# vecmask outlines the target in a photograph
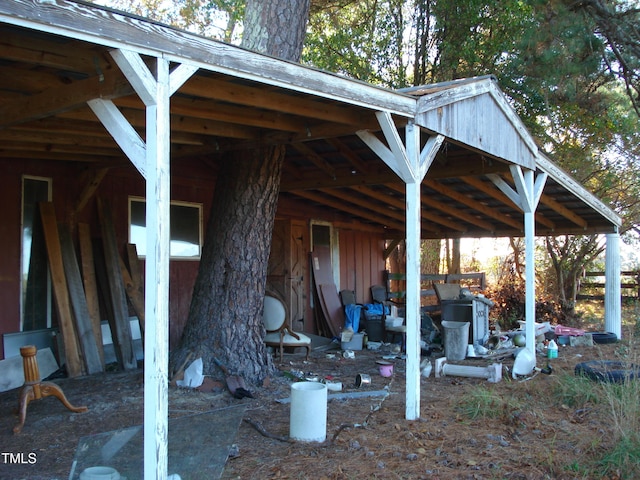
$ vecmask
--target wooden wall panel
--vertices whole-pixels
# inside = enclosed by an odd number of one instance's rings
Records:
[[[356,291],[356,300],[360,303],[371,303],[370,286],[383,283],[383,272],[385,268],[383,254],[384,238],[374,236],[369,233],[350,230],[341,230],[339,235],[340,241],[340,260],[341,264],[340,281],[340,289],[348,289]]]
[[[2,161],[0,165],[2,170],[3,186],[0,190],[0,203],[4,206],[0,222],[0,250],[2,254],[0,264],[0,309],[2,313],[0,317],[0,334],[17,331],[20,326],[20,233],[21,179],[20,172],[16,170],[16,165]],[[0,358],[4,358],[2,342],[0,342]]]
[[[0,335],[20,331],[20,303],[21,195],[22,175],[52,178],[53,202],[60,221],[69,224],[74,242],[77,246],[77,222],[88,223],[92,239],[101,237],[97,215],[96,196],[107,199],[113,212],[115,233],[120,252],[126,259],[126,245],[128,241],[128,199],[129,195],[145,197],[145,182],[133,166],[126,164],[110,169],[96,190],[94,197],[90,197],[79,212],[73,211],[85,187],[82,183],[85,171],[91,168],[91,163],[73,166],[62,162],[15,161],[0,159],[0,168],[3,173],[0,200],[7,207],[0,218],[0,248],[3,253],[0,263],[0,310],[4,313],[0,318]],[[175,345],[180,337],[188,315],[192,291],[199,265],[197,261],[172,261],[170,265],[170,345]],[[192,166],[182,176],[177,168],[172,171],[172,200],[203,203],[203,233],[206,228],[215,181],[208,167]],[[58,324],[56,311],[53,307],[53,326]],[[5,357],[0,340],[0,359]]]

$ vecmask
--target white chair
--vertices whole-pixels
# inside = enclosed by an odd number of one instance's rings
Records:
[[[272,295],[266,295],[264,299],[263,316],[263,321],[267,332],[264,340],[266,345],[279,348],[280,358],[280,362],[283,363],[283,355],[285,347],[295,348],[300,347],[306,348],[306,355],[305,359],[308,360],[311,348],[311,338],[301,333],[292,331],[287,322],[287,311],[284,302]]]

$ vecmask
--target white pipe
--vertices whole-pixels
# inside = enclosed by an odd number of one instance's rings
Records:
[[[482,378],[492,383],[496,383],[500,381],[502,377],[502,363],[496,363],[483,367],[464,365],[448,364],[446,357],[440,357],[435,362],[435,377],[448,376],[459,376],[475,378]]]

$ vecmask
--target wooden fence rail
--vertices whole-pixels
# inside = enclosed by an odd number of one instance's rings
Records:
[[[605,286],[604,280],[605,272],[601,271],[585,272],[584,279],[580,284],[579,293],[577,297],[579,299],[604,300],[604,295],[603,290]],[[640,270],[634,271],[621,271],[621,285],[622,299],[640,299]],[[602,277],[603,281],[596,281],[598,277]],[[586,280],[594,277],[596,280]]]
[[[468,288],[474,292],[480,292],[486,290],[486,276],[485,272],[471,272],[473,273],[451,274],[421,274],[421,303],[423,311],[434,312],[440,311],[435,291],[433,287],[433,283],[456,283]],[[387,290],[388,299],[403,302],[406,293],[405,290],[406,274],[402,273],[394,273],[384,270],[384,278]]]

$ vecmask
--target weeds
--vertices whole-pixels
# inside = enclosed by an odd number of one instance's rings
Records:
[[[612,428],[612,442],[613,446],[602,458],[598,464],[603,468],[603,473],[610,473],[614,472],[624,478],[640,478],[640,401],[640,380],[628,378],[621,383],[601,383],[601,391],[608,408],[607,410]],[[617,354],[624,354],[625,360],[631,364],[637,365],[640,360],[639,356],[634,347],[634,338],[630,338],[625,344],[627,348],[618,350]]]
[[[601,400],[601,393],[597,384],[587,378],[566,373],[558,376],[556,381],[552,389],[552,394],[555,404],[565,405],[569,407],[583,407],[588,404],[598,404]]]
[[[481,418],[497,418],[505,415],[509,415],[515,410],[519,410],[523,407],[518,400],[512,397],[505,398],[495,391],[485,386],[481,385],[476,387],[461,399],[458,404],[457,408],[460,413],[473,420]]]

